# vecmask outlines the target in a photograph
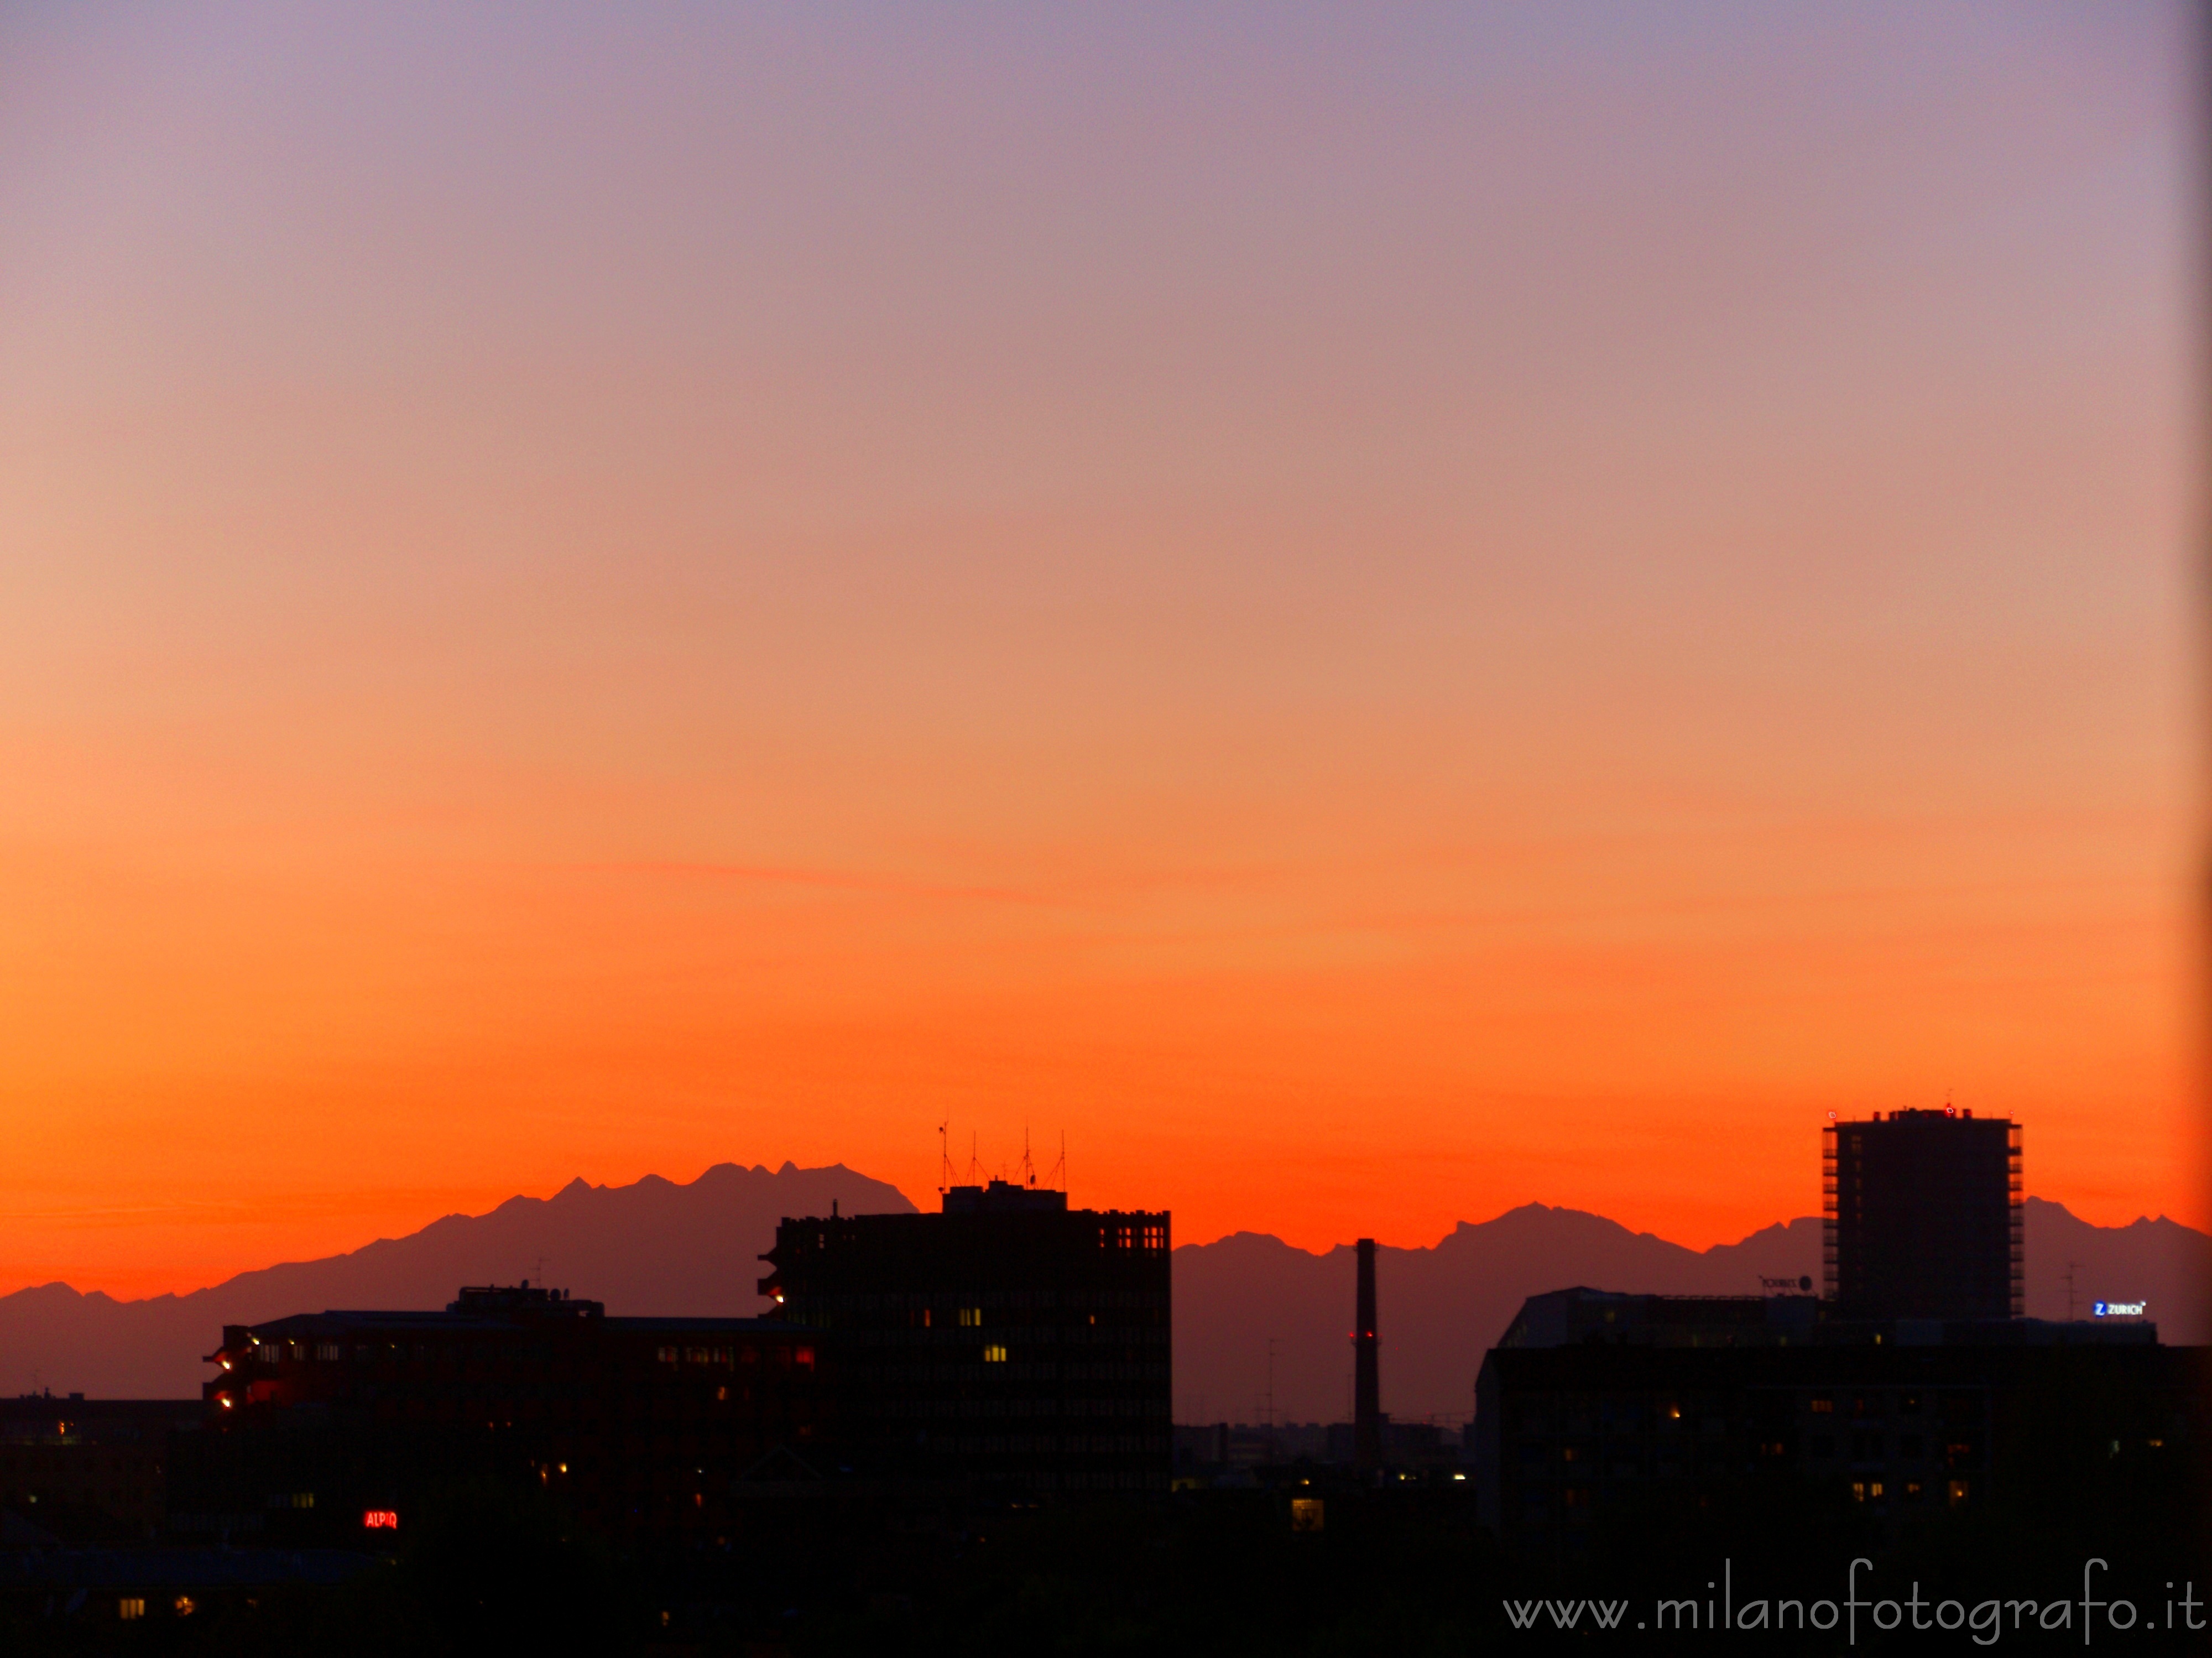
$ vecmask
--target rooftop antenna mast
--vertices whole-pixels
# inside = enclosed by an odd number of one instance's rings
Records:
[[[949,1119],[940,1124],[940,1183],[939,1190],[941,1197],[952,1184],[952,1170],[949,1153]]]
[[[981,1186],[983,1182],[981,1165],[977,1155],[977,1135],[975,1131],[971,1131],[971,1151],[968,1171],[969,1184]]]
[[[1031,1156],[1030,1129],[1025,1123],[1024,1127],[1024,1146],[1020,1165],[1025,1187],[1034,1188],[1037,1183],[1037,1178]]]
[[[1066,1137],[1064,1128],[1060,1137],[1060,1150],[1058,1160],[1046,1176],[1046,1183],[1048,1187],[1063,1191],[1066,1189],[1066,1176],[1065,1156],[1066,1145]]]

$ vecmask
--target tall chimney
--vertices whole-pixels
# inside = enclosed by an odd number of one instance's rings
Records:
[[[1374,1239],[1358,1239],[1355,1347],[1354,1447],[1356,1461],[1361,1468],[1377,1468],[1382,1462],[1381,1427]]]

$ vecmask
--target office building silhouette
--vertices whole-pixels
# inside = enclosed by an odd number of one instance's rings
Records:
[[[760,1287],[787,1323],[817,1334],[837,1356],[836,1402],[844,1447],[860,1468],[896,1476],[956,1477],[987,1490],[1036,1492],[1165,1490],[1170,1468],[1170,1217],[1166,1212],[1069,1211],[1064,1193],[994,1181],[987,1187],[951,1187],[939,1212],[783,1219]]]
[[[1981,1320],[2020,1316],[2025,1302],[2021,1125],[2004,1118],[1982,1118],[1948,1110],[1901,1110],[1832,1125],[1824,1132],[1824,1236],[1827,1297],[1856,1316]]]

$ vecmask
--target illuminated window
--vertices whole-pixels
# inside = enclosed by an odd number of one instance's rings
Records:
[[[801,1346],[793,1351],[793,1362],[799,1368],[811,1369],[814,1366],[815,1357],[814,1350],[810,1346]]]
[[[1948,1485],[1948,1501],[1954,1507],[1966,1503],[1969,1494],[1968,1482],[1962,1480],[1950,1480]]]
[[[1832,1413],[1833,1410],[1833,1400],[1827,1398],[1814,1398],[1809,1401],[1808,1409],[1814,1413]]]
[[[190,1595],[179,1595],[173,1603],[175,1614],[180,1618],[191,1616],[197,1609],[195,1602]]]
[[[123,1597],[118,1600],[118,1614],[119,1619],[126,1621],[142,1619],[145,1614],[145,1602],[143,1597]]]
[[[1863,1503],[1867,1500],[1867,1487],[1864,1482],[1852,1482],[1851,1491],[1854,1502]]]
[[[1882,1480],[1871,1481],[1869,1486],[1869,1496],[1874,1499],[1881,1499],[1884,1494],[1884,1485]]]
[[[1291,1504],[1291,1527],[1295,1532],[1317,1532],[1323,1529],[1324,1507],[1322,1498],[1293,1498]]]
[[[657,1362],[666,1364],[674,1364],[679,1362],[679,1350],[672,1345],[657,1347],[656,1353]]]
[[[963,1308],[958,1309],[958,1324],[963,1327],[979,1327],[981,1322],[981,1309],[978,1308]]]
[[[1006,1346],[994,1344],[987,1345],[983,1351],[983,1360],[988,1363],[1006,1363],[1009,1355]]]

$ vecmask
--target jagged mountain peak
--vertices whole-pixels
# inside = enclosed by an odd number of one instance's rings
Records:
[[[688,1183],[651,1175],[626,1186],[592,1185],[579,1175],[549,1198],[518,1194],[479,1215],[449,1214],[404,1237],[379,1239],[340,1256],[266,1266],[187,1295],[125,1302],[54,1284],[0,1297],[0,1391],[21,1390],[37,1376],[46,1385],[109,1395],[178,1396],[195,1392],[204,1373],[199,1359],[224,1325],[341,1307],[441,1308],[463,1284],[541,1278],[624,1314],[753,1315],[759,1312],[757,1254],[770,1247],[779,1218],[829,1212],[834,1201],[847,1213],[910,1212],[914,1206],[895,1187],[839,1165],[802,1169],[787,1160],[773,1174],[763,1165],[718,1164]]]

